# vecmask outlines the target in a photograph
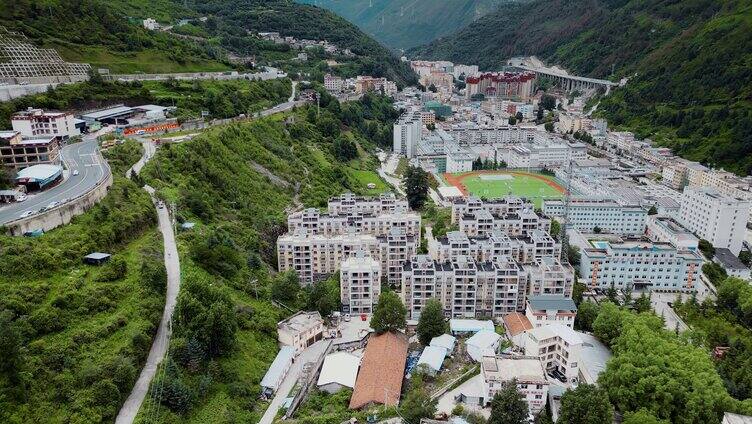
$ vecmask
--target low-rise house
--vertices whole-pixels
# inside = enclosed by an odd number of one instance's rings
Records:
[[[280,350],[260,383],[262,388],[262,396],[269,398],[276,392],[287,374],[293,362],[295,354],[295,350],[289,346],[283,346]]]
[[[484,329],[479,331],[471,337],[466,340],[466,350],[468,354],[474,361],[478,362],[485,356],[494,356],[499,348],[501,337],[499,334],[494,331]]]
[[[560,373],[568,384],[579,381],[580,351],[584,342],[577,333],[569,327],[558,323],[552,323],[535,328],[526,332],[524,348],[526,356],[537,356],[547,371]]]
[[[386,406],[398,406],[400,398],[407,357],[408,339],[403,333],[396,333],[388,332],[380,335],[373,335],[369,338],[349,405],[349,409],[358,409],[375,404],[382,404]]]
[[[443,335],[435,337],[430,341],[429,345],[431,346],[440,347],[446,349],[449,355],[453,352],[456,342],[456,338],[448,334],[443,334]]]
[[[533,326],[528,318],[524,314],[517,312],[506,314],[503,318],[503,324],[505,331],[505,333],[514,346],[523,347],[524,343],[525,331],[533,329]]]
[[[489,404],[495,395],[506,381],[516,380],[518,390],[523,396],[531,413],[535,415],[543,409],[546,403],[549,384],[545,377],[544,369],[537,357],[519,356],[488,356],[481,359],[481,373],[484,383],[484,399],[483,404]]]
[[[539,327],[546,324],[553,323],[560,323],[569,327],[573,328],[575,318],[577,312],[577,308],[572,299],[559,295],[542,295],[538,296],[533,296],[529,298],[526,306],[525,313],[526,317],[534,327]]]
[[[433,346],[429,346],[425,347],[419,358],[418,362],[415,369],[421,368],[431,375],[434,375],[440,371],[447,354],[447,349],[441,347]]]
[[[495,331],[495,327],[493,321],[489,320],[463,319],[450,319],[450,330],[453,335],[461,334],[476,333],[479,331],[484,330]]]
[[[326,356],[324,360],[317,384],[318,389],[330,393],[335,393],[345,388],[354,388],[358,372],[360,366],[361,358],[347,352],[337,352]]]
[[[277,324],[279,344],[293,347],[296,355],[317,341],[322,340],[324,329],[324,323],[319,311],[307,312],[301,311]]]
[[[715,248],[715,255],[713,261],[721,266],[726,271],[727,275],[747,280],[750,280],[750,268],[746,266],[743,262],[727,248]]]

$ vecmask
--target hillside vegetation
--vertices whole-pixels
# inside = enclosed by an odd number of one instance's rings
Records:
[[[493,11],[501,4],[516,0],[446,0],[442,1],[426,0],[353,0],[346,1],[336,0],[298,0],[299,3],[310,4],[330,10],[349,20],[378,41],[393,49],[405,49],[421,45],[453,32],[476,19]]]
[[[38,238],[0,236],[0,386],[0,422],[9,423],[45,422],[50,423],[87,423],[112,422],[121,404],[129,393],[146,357],[163,308],[165,276],[161,238],[155,229],[156,215],[148,195],[133,183],[117,175],[108,195],[101,203],[71,222]],[[82,256],[95,251],[112,253],[114,257],[101,267],[83,265]],[[110,150],[113,156],[133,159],[136,155],[130,147],[117,146]],[[118,174],[125,167],[118,165]]]
[[[27,0],[20,0],[11,8],[0,8],[0,25],[23,33],[39,46],[55,48],[65,60],[89,63],[95,68],[108,68],[112,73],[221,71],[236,68],[245,69],[249,64],[231,64],[229,54],[254,59],[260,65],[275,63],[282,68],[298,54],[286,46],[260,40],[254,33],[261,31],[278,31],[286,35],[319,40],[327,39],[341,47],[351,49],[359,56],[335,59],[344,62],[357,64],[357,72],[387,77],[402,84],[412,82],[414,77],[411,71],[386,49],[345,20],[326,10],[280,0],[264,1],[215,0],[206,2],[183,2],[164,0],[149,2],[142,0],[50,0],[43,3]],[[173,28],[170,32],[144,30],[142,20],[148,17],[154,18],[164,25],[173,24],[183,18],[207,17],[204,22],[194,21],[190,24]]]
[[[377,145],[389,142],[380,138],[397,114],[386,98],[367,95],[362,102],[341,104],[324,95],[320,115],[314,107],[305,107],[286,114],[213,129],[188,142],[162,147],[142,171],[143,178],[167,201],[176,205],[178,220],[198,223],[193,230],[183,232],[178,236],[183,279],[174,322],[174,338],[171,343],[170,358],[162,369],[137,420],[141,423],[161,422],[176,423],[257,422],[267,404],[259,402],[260,381],[277,352],[276,322],[291,313],[272,305],[272,298],[292,308],[323,308],[322,299],[326,299],[326,308],[337,307],[339,285],[316,286],[301,291],[295,274],[275,274],[276,260],[275,240],[286,230],[286,212],[288,208],[325,206],[329,197],[347,191],[366,194],[365,181],[378,180],[372,153]]]
[[[498,69],[510,56],[535,55],[583,75],[614,78],[629,77],[629,83],[602,101],[598,110],[614,126],[633,129],[642,137],[650,136],[661,144],[672,147],[685,157],[746,174],[752,171],[752,107],[749,102],[752,88],[752,4],[743,0],[663,0],[537,0],[525,5],[505,5],[456,33],[409,52],[415,57],[453,60],[464,63],[477,63],[485,70]]]

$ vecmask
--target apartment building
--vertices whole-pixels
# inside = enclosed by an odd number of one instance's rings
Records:
[[[278,338],[280,344],[284,346],[289,346],[295,349],[296,355],[317,341],[321,340],[323,336],[324,326],[323,320],[319,312],[309,312],[301,311],[277,324]]]
[[[384,214],[405,213],[409,212],[409,206],[407,200],[397,198],[394,193],[388,192],[375,197],[369,197],[356,195],[352,193],[344,193],[329,199],[327,210],[330,215],[355,214]]]
[[[464,255],[470,256],[479,261],[491,261],[498,256],[508,256],[522,264],[532,264],[545,257],[557,258],[561,253],[561,245],[552,238],[548,233],[538,230],[534,230],[527,236],[517,236],[511,237],[501,230],[494,230],[488,236],[472,237],[467,236],[464,232],[458,231],[449,232],[444,236],[429,240],[428,247],[428,253],[434,259],[440,261],[448,261],[455,257]]]
[[[464,232],[470,236],[489,236],[493,231],[500,230],[512,236],[526,236],[535,230],[549,232],[551,223],[549,219],[538,216],[532,209],[526,209],[515,213],[509,213],[504,215],[492,213],[486,210],[479,210],[475,212],[466,213],[459,217],[458,223],[460,231]]]
[[[701,270],[703,259],[697,251],[680,248],[666,242],[653,242],[646,238],[637,239],[591,240],[581,246],[580,274],[582,281],[592,289],[608,289],[612,285],[618,289],[625,288],[631,285],[639,289],[648,289],[656,291],[687,292],[694,292]]]
[[[60,153],[59,142],[55,136],[36,136],[29,138],[24,138],[19,131],[14,130],[12,131],[0,131],[0,164],[17,171],[34,165],[45,164],[56,165],[60,163]]]
[[[459,144],[477,145],[509,146],[520,143],[531,142],[536,138],[536,131],[534,127],[502,125],[494,124],[485,125],[469,122],[461,122],[463,123],[450,125],[446,130]]]
[[[528,72],[500,72],[496,73],[484,73],[467,77],[465,81],[466,85],[465,93],[467,98],[470,99],[477,95],[482,95],[486,97],[493,97],[514,98],[523,100],[527,100],[534,94],[533,90],[535,78],[535,74]]]
[[[489,404],[495,395],[502,387],[505,382],[516,380],[518,391],[522,394],[531,414],[536,415],[544,408],[547,400],[549,383],[546,378],[542,363],[537,356],[484,356],[481,361],[481,374],[484,384],[484,392],[483,405]]]
[[[574,269],[569,265],[562,264],[558,257],[548,257],[537,258],[534,263],[525,266],[529,278],[527,296],[552,295],[558,295],[566,297],[571,297],[574,281]]]
[[[531,296],[527,301],[525,308],[525,315],[532,325],[536,328],[550,324],[559,324],[573,329],[574,323],[577,311],[577,308],[570,296],[544,294],[546,295],[541,295]]]
[[[375,258],[381,258],[381,247],[376,237],[369,234],[346,234],[333,236],[311,235],[304,231],[298,231],[280,236],[277,241],[278,270],[282,272],[293,270],[298,274],[301,284],[308,285],[325,278],[338,270],[343,262],[352,254],[358,251],[365,251]]]
[[[575,383],[579,381],[580,356],[583,344],[582,337],[570,327],[557,323],[548,324],[526,331],[524,339],[524,355],[538,357],[545,371],[558,371],[564,376],[567,383]]]
[[[421,111],[413,111],[411,112],[406,112],[393,124],[393,151],[408,158],[412,158],[416,156],[418,145],[421,141],[423,124]]]
[[[524,210],[534,210],[534,204],[529,200],[515,196],[509,196],[484,200],[473,196],[469,196],[455,200],[452,205],[452,212],[451,221],[453,224],[457,223],[462,216],[466,214],[484,210],[497,215],[504,215],[522,212]]]
[[[377,236],[387,235],[392,228],[403,228],[407,234],[419,235],[421,228],[421,218],[419,214],[411,212],[402,212],[375,214],[371,212],[354,212],[346,214],[333,215],[329,213],[323,213],[313,207],[288,215],[288,231],[293,232],[303,230],[311,234],[330,236],[352,233],[365,234],[371,234]]]
[[[402,295],[408,309],[408,313],[411,319],[419,319],[422,309],[430,298],[436,298],[443,304],[445,316],[452,318],[471,318],[483,316],[501,317],[517,309],[518,290],[525,288],[526,280],[524,270],[519,264],[507,257],[498,257],[493,261],[477,261],[469,256],[458,256],[443,262],[436,261],[427,255],[415,255],[405,264],[401,275],[402,281]]]
[[[698,250],[699,238],[697,237],[672,218],[656,215],[647,217],[646,234],[652,241],[659,242],[667,242],[681,250]]]
[[[648,210],[640,205],[608,198],[592,197],[572,197],[569,204],[569,212],[566,219],[570,227],[583,232],[594,232],[596,228],[603,232],[625,235],[642,235],[645,231]],[[560,199],[543,200],[542,207],[543,213],[550,217],[564,217],[566,203]]]
[[[66,112],[46,112],[42,109],[28,108],[27,110],[15,113],[11,118],[11,122],[13,130],[20,132],[23,137],[28,138],[46,138],[53,137],[60,141],[66,140],[70,137],[80,135],[80,131],[75,125],[75,119],[72,113]]]
[[[335,93],[339,93],[343,91],[344,87],[344,82],[343,78],[329,74],[324,75],[324,86],[327,91]]]
[[[381,265],[379,261],[367,255],[366,252],[360,251],[352,255],[342,263],[340,270],[340,294],[342,306],[345,313],[359,314],[364,313],[372,313],[381,291]]]
[[[504,159],[510,168],[536,169],[551,168],[563,166],[567,165],[570,161],[586,159],[587,146],[583,143],[577,142],[573,142],[562,139],[541,139],[534,142],[515,145],[508,149]]]
[[[746,224],[749,218],[751,201],[722,194],[717,189],[708,187],[687,187],[684,191],[681,200],[679,219],[683,226],[695,233],[701,238],[707,240],[715,247],[728,249],[735,255],[739,255],[746,230]]]
[[[379,248],[379,256],[381,260],[383,275],[385,275],[388,283],[392,285],[399,285],[401,281],[401,277],[403,266],[410,258],[417,254],[420,244],[420,236],[407,234],[402,228],[394,228],[385,236],[381,236],[377,237]]]

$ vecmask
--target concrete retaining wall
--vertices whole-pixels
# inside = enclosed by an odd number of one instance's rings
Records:
[[[112,172],[108,172],[106,177],[96,186],[93,189],[79,197],[42,213],[7,223],[6,226],[9,235],[16,236],[22,235],[26,232],[41,229],[46,232],[55,228],[58,226],[67,224],[76,216],[82,214],[97,203],[107,195],[109,188],[113,182]]]

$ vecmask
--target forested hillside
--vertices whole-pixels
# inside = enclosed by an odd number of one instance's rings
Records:
[[[326,312],[339,306],[338,284],[321,283],[302,290],[295,275],[274,273],[276,265],[275,240],[286,228],[286,208],[324,206],[329,197],[347,191],[370,195],[385,191],[387,187],[374,171],[377,162],[372,153],[376,146],[389,144],[388,130],[397,113],[386,98],[368,95],[360,102],[341,105],[329,96],[323,96],[320,115],[314,107],[305,107],[284,115],[214,129],[188,142],[162,147],[143,171],[143,178],[164,198],[177,205],[177,220],[197,223],[195,228],[178,236],[183,280],[174,320],[174,337],[171,342],[170,357],[139,414],[138,422],[257,422],[267,404],[259,402],[260,381],[277,352],[276,322],[291,312],[272,305],[272,299],[296,309],[305,307]],[[369,181],[377,184],[377,191],[366,188]]]
[[[493,11],[501,4],[518,0],[445,0],[441,1],[427,0],[298,0],[299,3],[307,3],[330,10],[352,22],[374,38],[392,49],[406,49],[430,42],[440,37],[451,33],[473,21]]]
[[[752,4],[745,0],[536,0],[526,5],[504,5],[496,12],[483,17],[457,33],[411,51],[413,57],[443,59],[479,64],[482,69],[497,69],[511,56],[535,55],[579,74],[612,78],[629,77],[629,84],[601,102],[598,110],[614,125],[632,129],[642,136],[651,136],[660,143],[672,147],[688,158],[720,166],[744,174],[752,172],[752,107],[750,103],[752,88]]]
[[[337,59],[353,66],[357,72],[387,77],[403,85],[414,80],[411,71],[385,48],[345,20],[326,10],[280,0],[262,1],[215,0],[204,2],[174,2],[170,0],[50,0],[43,3],[30,0],[13,1],[13,7],[0,8],[0,24],[11,30],[21,32],[39,46],[56,48],[66,60],[90,63],[96,68],[107,68],[114,73],[219,71],[244,66],[229,63],[228,55],[255,57],[257,63],[282,66],[298,54],[286,46],[260,40],[254,33],[261,31],[278,31],[285,35],[318,40],[326,39],[343,48],[350,48],[357,56]],[[173,28],[171,32],[144,30],[141,20],[148,17],[156,18],[163,25],[175,24],[179,19],[207,17],[206,21]]]

